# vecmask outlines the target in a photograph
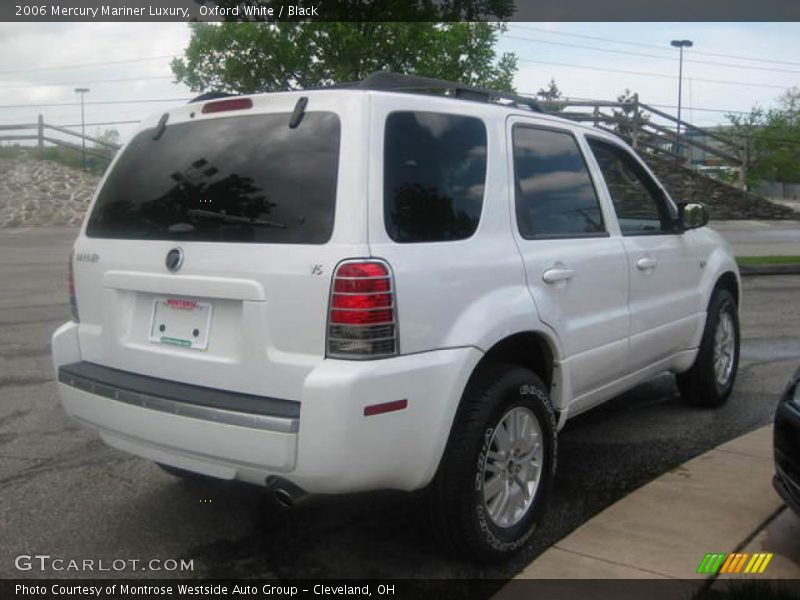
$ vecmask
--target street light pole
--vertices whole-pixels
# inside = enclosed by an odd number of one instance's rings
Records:
[[[671,40],[671,46],[679,48],[679,73],[678,96],[677,122],[676,141],[677,148],[676,153],[681,156],[681,117],[682,95],[682,81],[683,59],[683,52],[684,48],[689,48],[693,46],[693,42],[690,40]]]
[[[82,152],[82,168],[85,172],[86,168],[85,127],[84,95],[90,91],[90,88],[75,88],[75,92],[80,94],[81,102],[81,132],[82,136],[81,140]]]

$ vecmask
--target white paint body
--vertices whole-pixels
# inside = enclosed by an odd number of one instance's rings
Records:
[[[726,243],[710,228],[647,237],[622,237],[604,181],[583,137],[587,133],[621,144],[612,136],[568,121],[515,108],[410,94],[338,90],[253,96],[251,112],[291,112],[300,95],[309,96],[308,110],[336,111],[341,121],[341,148],[333,238],[325,245],[180,243],[187,259],[178,274],[165,271],[164,257],[176,242],[111,240],[86,237],[85,225],[75,244],[75,253],[98,254],[98,262],[73,262],[81,323],[67,322],[52,336],[55,367],[82,361],[165,380],[301,402],[297,433],[266,431],[160,412],[119,402],[59,383],[59,392],[66,413],[98,432],[109,445],[154,461],[218,477],[263,484],[269,475],[279,475],[311,493],[340,493],[383,488],[411,490],[426,486],[435,474],[468,379],[484,354],[503,339],[521,332],[535,332],[547,340],[555,359],[551,400],[562,427],[567,418],[611,398],[665,370],[684,371],[694,364],[712,288],[724,272],[739,273]],[[420,110],[480,117],[487,128],[488,166],[482,213],[476,234],[463,241],[397,244],[385,232],[383,214],[383,144],[386,115],[395,110]],[[513,123],[541,124],[573,133],[578,138],[597,191],[609,236],[600,238],[527,240],[520,237],[515,218],[510,134]],[[341,259],[366,257],[383,258],[394,271],[401,355],[363,362],[325,358],[326,318],[332,272]],[[214,304],[208,348],[205,352],[153,343],[148,336],[154,298],[165,296],[189,297]],[[363,407],[407,398],[407,409],[365,418]],[[541,275],[557,264],[574,271],[570,280],[545,284]],[[187,121],[196,104],[170,110],[169,124]],[[640,258],[656,259],[658,266],[642,271],[636,265]],[[216,113],[195,119],[224,118],[238,113]],[[158,115],[142,124],[142,129],[154,127]],[[320,264],[323,276],[311,273]]]

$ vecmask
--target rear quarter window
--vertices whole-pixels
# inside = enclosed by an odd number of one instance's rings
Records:
[[[468,238],[476,231],[482,208],[486,175],[487,151],[487,136],[484,122],[478,118],[430,112],[393,112],[387,117],[384,142],[384,221],[387,232],[394,241],[403,243],[448,241]]]
[[[225,117],[167,125],[161,136],[154,140],[155,129],[143,130],[131,141],[109,175],[100,193],[87,225],[87,236],[106,238],[310,244],[322,244],[328,241],[333,231],[340,144],[340,123],[337,115],[329,112],[307,112],[297,128],[289,128],[290,112]]]

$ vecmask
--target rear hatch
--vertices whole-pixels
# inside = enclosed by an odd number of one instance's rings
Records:
[[[305,93],[308,101],[301,120],[292,119],[300,94],[279,94],[190,105],[153,119],[129,142],[102,183],[75,248],[74,267],[80,324],[79,337],[83,360],[123,370],[204,386],[299,400],[305,375],[324,357],[326,320],[331,274],[340,259],[367,255],[363,179],[367,154],[360,142],[364,95],[342,91]]]

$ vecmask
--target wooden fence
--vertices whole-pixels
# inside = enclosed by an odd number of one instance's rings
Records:
[[[660,157],[683,164],[687,163],[692,149],[696,149],[714,158],[715,165],[731,167],[738,171],[740,182],[746,179],[748,150],[745,145],[715,131],[699,127],[638,100],[635,94],[630,102],[599,101],[593,100],[574,100],[538,101],[543,110],[567,119],[589,123],[599,129],[608,131],[624,138],[637,150],[652,153]],[[678,137],[678,124],[682,132]]]
[[[36,140],[39,152],[43,151],[47,144],[68,148],[109,162],[113,157],[115,152],[120,148],[119,144],[106,141],[62,127],[45,123],[43,116],[39,115],[36,123],[30,124],[0,125],[0,141],[27,141]],[[78,138],[78,142],[68,141],[59,136],[66,136]],[[85,146],[86,142],[93,143],[93,147]]]
[[[589,123],[598,128],[621,136],[639,151],[652,153],[657,156],[683,164],[687,162],[693,148],[713,157],[717,165],[737,169],[741,183],[746,179],[748,150],[745,145],[711,130],[698,127],[647,104],[640,102],[635,94],[630,102],[586,100],[574,100],[538,101],[544,111],[575,121]],[[48,144],[69,148],[109,162],[120,145],[76,132],[66,128],[46,123],[40,114],[36,124],[0,125],[0,141],[35,140],[40,151]],[[77,137],[82,143],[74,143],[54,135]],[[681,136],[676,135],[678,124],[681,129]],[[94,147],[84,147],[86,142],[93,143]]]

